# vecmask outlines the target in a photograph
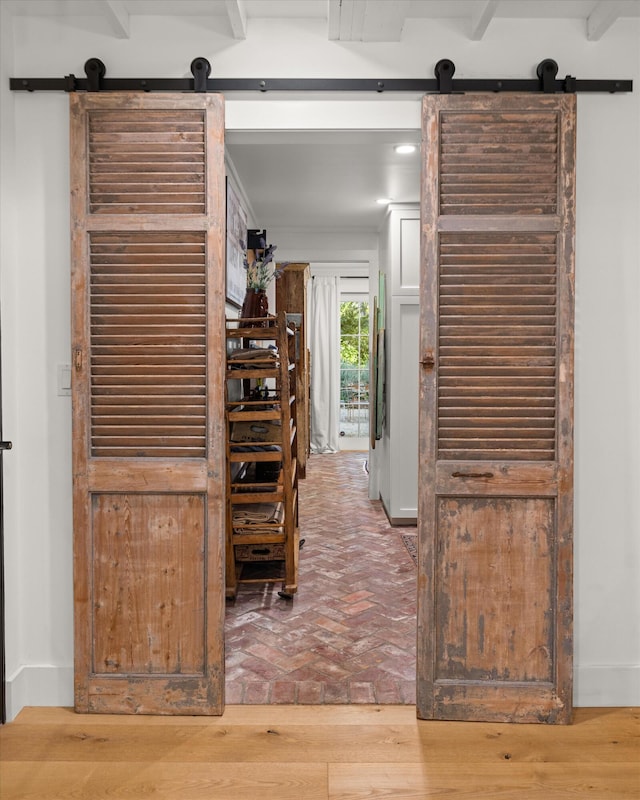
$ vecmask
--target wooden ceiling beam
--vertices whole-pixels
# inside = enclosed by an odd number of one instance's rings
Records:
[[[342,0],[340,16],[340,41],[363,41],[365,17],[367,6],[367,0]]]
[[[493,18],[498,5],[498,0],[486,0],[482,3],[479,3],[471,18],[471,39],[474,41],[481,41],[486,31],[488,26]]]
[[[622,14],[625,4],[617,0],[601,0],[594,9],[587,19],[587,39],[590,41],[599,41]]]
[[[130,39],[130,19],[129,14],[122,0],[100,0],[99,4],[99,8],[104,19],[107,21],[112,32],[115,37],[121,39]]]
[[[232,30],[234,38],[238,40],[247,39],[247,18],[246,11],[243,0],[225,0],[225,6],[227,14]]]
[[[363,41],[377,41],[381,42],[400,41],[405,22],[412,3],[408,0],[397,0],[393,3],[379,3],[374,0],[367,0],[366,4],[363,37]]]
[[[340,37],[341,0],[328,0],[328,39],[331,41],[338,41]]]
[[[329,0],[328,25],[328,36],[329,40],[350,41],[400,41],[406,18],[411,6],[410,0],[398,0],[392,3],[384,3],[377,0]]]

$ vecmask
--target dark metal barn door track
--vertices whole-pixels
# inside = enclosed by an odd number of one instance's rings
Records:
[[[441,59],[435,66],[433,79],[389,79],[383,80],[358,78],[338,79],[291,78],[273,79],[229,78],[210,78],[211,66],[207,58],[195,58],[189,67],[193,78],[106,78],[106,67],[99,58],[91,58],[84,64],[86,78],[77,78],[72,74],[59,78],[10,78],[10,89],[16,91],[77,91],[214,92],[218,93],[233,92],[411,92],[430,94],[437,93],[444,94],[474,92],[496,92],[563,93],[589,92],[618,93],[632,91],[632,80],[579,80],[569,75],[562,79],[557,78],[558,64],[552,59],[545,59],[538,64],[535,79],[454,79],[455,64],[447,59]]]

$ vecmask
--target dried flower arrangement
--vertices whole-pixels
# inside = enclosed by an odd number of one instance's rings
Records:
[[[280,277],[286,265],[285,261],[276,268],[273,262],[273,255],[278,246],[274,245],[267,245],[265,239],[260,239],[260,249],[253,251],[246,251],[254,255],[254,260],[250,262],[246,255],[244,259],[244,266],[247,273],[247,289],[266,290],[272,280]]]

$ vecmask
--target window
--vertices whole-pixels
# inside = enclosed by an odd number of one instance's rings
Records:
[[[369,433],[369,303],[364,300],[349,300],[340,303],[340,435],[347,437],[368,437]]]

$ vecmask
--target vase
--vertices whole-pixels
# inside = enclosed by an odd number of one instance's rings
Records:
[[[265,289],[258,289],[248,288],[244,300],[241,312],[241,318],[250,320],[245,327],[266,327],[270,324],[267,319],[268,311],[268,298]]]

